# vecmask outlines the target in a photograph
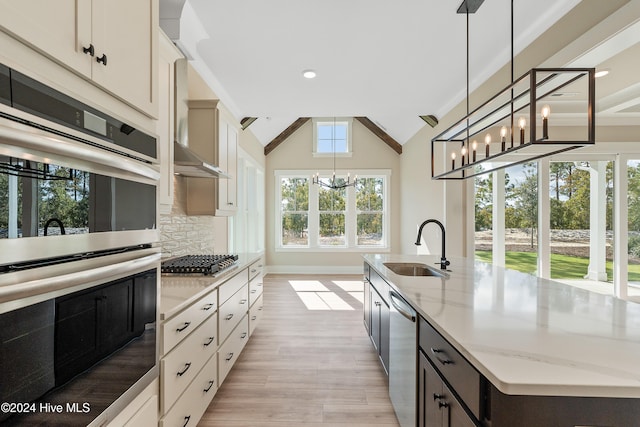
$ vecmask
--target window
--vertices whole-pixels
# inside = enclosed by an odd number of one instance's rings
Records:
[[[277,246],[278,250],[297,250],[326,251],[339,250],[352,251],[377,249],[388,250],[389,208],[388,188],[390,177],[390,171],[358,171],[357,186],[335,190],[311,184],[313,171],[276,171],[276,206],[280,208],[276,215],[276,226],[280,237]],[[320,179],[328,182],[331,178],[332,171],[320,171]],[[345,180],[346,176],[336,173],[336,181]]]
[[[284,246],[308,246],[309,194],[309,184],[310,180],[306,177],[302,178],[298,177],[283,177],[280,181],[280,200],[281,212],[280,216],[281,220],[281,244]]]
[[[383,226],[385,218],[384,209],[384,194],[385,180],[380,177],[373,177],[359,179],[356,188],[356,211],[357,233],[357,244],[363,246],[379,246],[383,245]]]
[[[323,156],[334,155],[334,151],[337,156],[349,156],[351,153],[351,118],[347,119],[334,119],[328,118],[326,119],[313,119],[314,125],[314,156]]]

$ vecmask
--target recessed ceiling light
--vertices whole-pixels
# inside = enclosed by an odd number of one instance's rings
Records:
[[[312,79],[316,77],[317,73],[313,70],[309,69],[308,70],[304,70],[302,73],[304,77],[308,79]]]
[[[597,78],[599,78],[608,75],[610,71],[609,69],[602,69],[598,71],[596,71],[595,76]]]

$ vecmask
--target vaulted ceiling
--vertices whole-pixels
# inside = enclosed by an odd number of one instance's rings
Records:
[[[365,116],[402,145],[426,123],[418,116],[430,114],[441,117],[464,98],[466,93],[466,15],[455,13],[462,0],[412,0],[394,1],[372,0],[185,0],[161,0],[161,20],[171,13],[178,16],[179,28],[174,38],[192,60],[192,64],[236,117],[258,117],[250,129],[265,146],[300,117]],[[510,61],[510,0],[486,0],[477,13],[469,16],[469,52],[470,86],[472,90]],[[635,41],[601,53],[584,66],[600,66],[605,63],[610,69],[624,68],[626,77],[616,74],[616,80],[602,81],[601,96],[607,96],[607,111],[639,117],[640,81],[637,72],[640,36]],[[515,20],[515,49],[517,54],[582,0],[514,1]],[[305,80],[302,71],[314,69],[318,77]],[[629,36],[637,37],[638,23]],[[627,61],[636,62],[636,67],[629,66]]]

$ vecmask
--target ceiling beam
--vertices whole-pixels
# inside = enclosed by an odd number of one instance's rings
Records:
[[[264,147],[264,152],[265,156],[267,155],[283,142],[297,130],[305,124],[310,118],[308,117],[301,117],[296,120],[269,143]]]
[[[368,118],[366,117],[353,117],[362,124],[384,142],[392,149],[398,153],[398,154],[402,154],[402,145],[400,144],[382,129]]]

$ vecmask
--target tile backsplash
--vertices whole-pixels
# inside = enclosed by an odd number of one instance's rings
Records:
[[[175,176],[174,183],[174,203],[170,214],[160,214],[160,221],[162,258],[193,254],[214,254],[216,226],[220,227],[220,219],[212,216],[190,216],[186,214],[186,180]]]

